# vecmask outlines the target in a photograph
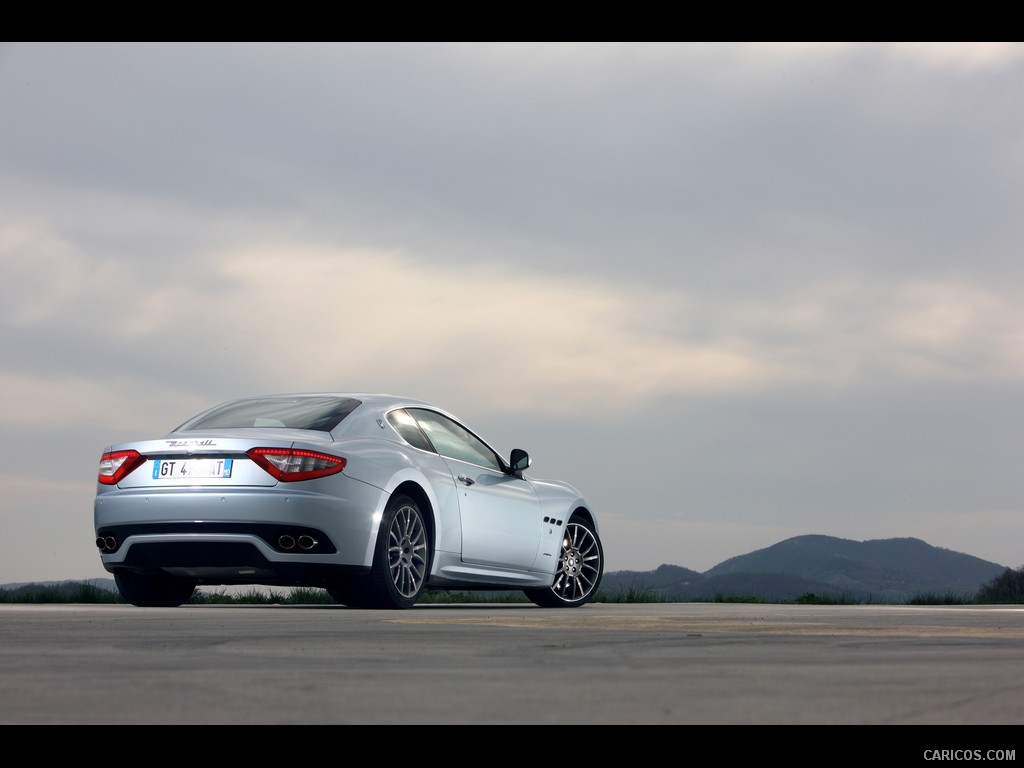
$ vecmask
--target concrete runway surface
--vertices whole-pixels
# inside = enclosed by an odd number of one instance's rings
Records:
[[[1019,725],[1024,723],[1024,606],[818,606],[699,603],[593,604],[576,609],[543,609],[527,604],[422,605],[406,611],[368,611],[328,605],[208,605],[161,609],[92,605],[0,605],[0,724],[333,725],[389,724],[508,725]]]

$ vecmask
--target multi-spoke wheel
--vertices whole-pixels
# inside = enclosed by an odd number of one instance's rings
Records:
[[[399,494],[392,497],[386,509],[382,520],[371,572],[366,584],[366,607],[402,609],[412,607],[421,595],[428,572],[430,557],[430,539],[422,511],[412,498]]]
[[[586,603],[595,595],[603,575],[604,562],[602,545],[593,526],[583,516],[574,516],[569,522],[563,535],[558,567],[552,584],[550,588],[524,590],[527,597],[536,604],[543,607],[577,607]]]

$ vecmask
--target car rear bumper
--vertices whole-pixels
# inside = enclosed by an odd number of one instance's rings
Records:
[[[346,484],[346,498],[279,487],[269,489],[237,488],[112,489],[97,495],[94,504],[94,522],[101,562],[108,571],[121,566],[142,569],[161,562],[165,569],[178,566],[197,570],[256,566],[265,567],[283,566],[305,568],[315,565],[366,568],[371,565],[382,505],[387,498],[378,488],[359,482]]]

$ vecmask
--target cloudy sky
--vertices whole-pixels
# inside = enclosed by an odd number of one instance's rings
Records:
[[[525,447],[534,457],[532,475],[572,481],[600,514],[608,570],[647,570],[669,563],[699,570],[801,534],[822,534],[856,540],[908,537],[1014,568],[1024,565],[1024,220],[1024,45],[1019,43],[761,44],[541,43],[304,44],[0,43],[0,431],[0,485],[6,534],[0,540],[0,583],[106,577],[94,545],[92,506],[99,455],[109,443],[160,436],[198,411],[234,397],[285,391],[384,391],[427,399],[459,415],[501,451]]]

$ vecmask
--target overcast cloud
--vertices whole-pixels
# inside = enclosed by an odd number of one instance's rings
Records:
[[[109,443],[160,436],[196,412],[233,397],[285,391],[383,391],[427,399],[463,417],[504,453],[523,446],[534,456],[533,476],[566,479],[587,494],[599,514],[609,570],[650,570],[665,562],[704,571],[722,561],[806,533],[864,540],[908,536],[1014,568],[1024,565],[1024,411],[1020,404],[1024,375],[1024,45],[1017,43],[758,44],[542,43],[303,44],[1,43],[0,48],[0,383],[5,535],[0,541],[0,582],[106,577],[94,545],[92,506],[99,455]]]

